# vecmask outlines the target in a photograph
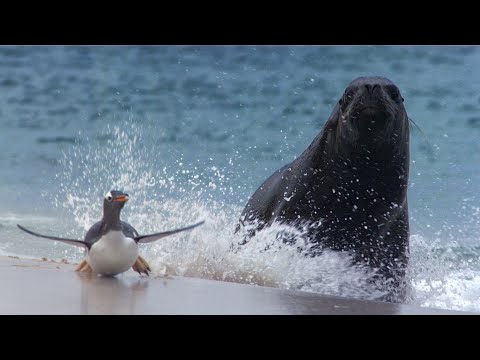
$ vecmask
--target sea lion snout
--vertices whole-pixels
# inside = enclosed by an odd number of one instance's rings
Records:
[[[375,91],[379,89],[379,84],[365,84],[364,87],[367,94],[373,94]]]

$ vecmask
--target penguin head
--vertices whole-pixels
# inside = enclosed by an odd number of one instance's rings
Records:
[[[118,212],[122,209],[129,198],[128,194],[125,193],[120,191],[115,190],[111,190],[105,195],[104,200],[104,213],[114,213]]]

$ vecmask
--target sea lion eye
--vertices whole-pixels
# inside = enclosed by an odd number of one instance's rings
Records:
[[[397,87],[395,86],[387,86],[387,89],[390,95],[393,100],[398,100],[400,98],[403,102],[403,98],[400,97],[400,94],[400,93]]]
[[[343,106],[344,105],[349,103],[353,97],[355,90],[351,88],[347,88],[344,93],[340,100],[339,99],[339,104]]]
[[[350,99],[353,95],[356,90],[357,89],[351,88],[347,88],[345,91],[344,96]]]

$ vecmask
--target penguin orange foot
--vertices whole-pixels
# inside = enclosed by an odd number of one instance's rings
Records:
[[[77,267],[75,270],[75,271],[86,272],[93,272],[93,270],[87,262],[86,260],[83,260]]]
[[[142,257],[139,254],[136,261],[132,267],[133,270],[137,272],[141,275],[143,273],[147,275],[148,276],[151,271],[150,267],[146,260]]]

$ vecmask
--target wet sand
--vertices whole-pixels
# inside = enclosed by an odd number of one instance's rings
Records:
[[[74,271],[75,265],[49,261],[22,259],[10,257],[0,257],[0,281],[2,288],[2,298],[0,304],[0,314],[240,314],[327,314],[332,315],[369,314],[402,315],[406,314],[429,315],[467,314],[469,313],[433,309],[420,307],[359,300],[263,287],[200,279],[179,277],[148,277],[129,271],[115,278],[100,277]]]

